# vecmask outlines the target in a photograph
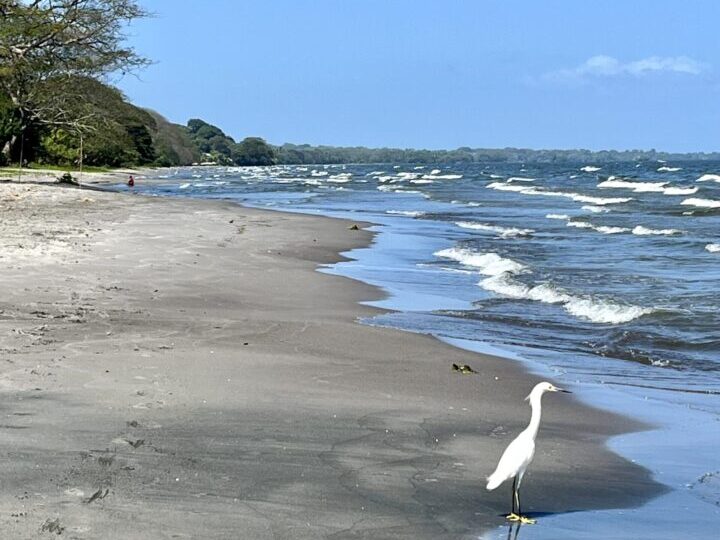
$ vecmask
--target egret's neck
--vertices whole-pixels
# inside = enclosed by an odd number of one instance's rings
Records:
[[[532,395],[530,399],[530,403],[532,411],[531,419],[529,424],[526,430],[530,435],[534,439],[538,431],[540,423],[541,417],[541,393],[536,395]]]

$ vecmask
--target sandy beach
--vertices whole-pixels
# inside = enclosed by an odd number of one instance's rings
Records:
[[[458,350],[431,337],[361,325],[356,320],[379,312],[358,302],[381,298],[381,291],[358,282],[317,272],[318,265],[340,261],[340,253],[372,243],[372,234],[339,220],[249,209],[225,202],[155,198],[34,184],[1,183],[0,188],[0,404],[3,416],[0,443],[0,528],[5,538],[151,539],[169,538],[318,539],[465,539],[502,524],[511,498],[509,485],[487,493],[484,482],[508,442],[527,424],[530,412],[524,398],[537,380],[512,361]],[[582,404],[570,395],[547,395],[536,457],[522,487],[524,510],[541,518],[543,514],[640,505],[664,490],[644,470],[604,448],[608,436],[647,427]],[[470,364],[478,374],[461,375],[451,369],[452,363]]]

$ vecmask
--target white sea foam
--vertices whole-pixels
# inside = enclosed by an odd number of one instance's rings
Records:
[[[713,243],[705,245],[705,249],[709,252],[713,253],[717,252],[720,252],[720,244]]]
[[[316,177],[320,177],[327,176],[330,174],[326,171],[311,170],[311,176]]]
[[[502,175],[494,174],[489,174],[489,177],[495,179],[500,179],[504,177]]]
[[[590,172],[588,173],[595,172],[601,170],[601,167],[599,167],[587,165],[587,166],[582,167],[580,170],[584,172]]]
[[[425,168],[425,166],[417,166],[412,169],[416,170],[421,170]]]
[[[366,176],[376,176],[385,174],[385,171],[374,171],[367,173]]]
[[[534,286],[528,286],[515,279],[508,272],[483,279],[479,284],[482,288],[500,295],[516,299],[523,299],[552,304],[563,304],[563,308],[569,313],[577,317],[585,319],[595,323],[608,324],[618,324],[628,322],[647,314],[652,313],[654,309],[616,303],[611,301],[590,297],[575,296],[550,284],[545,283]]]
[[[682,168],[680,167],[674,167],[662,166],[657,169],[658,172],[676,172],[682,170]]]
[[[621,188],[630,189],[637,193],[648,192],[658,192],[667,195],[689,195],[697,192],[698,187],[680,186],[667,186],[668,182],[637,182],[620,180],[610,177],[597,185],[601,188]]]
[[[591,229],[604,234],[616,234],[630,231],[630,229],[621,227],[603,226],[597,226],[585,221],[569,221],[567,224],[568,227],[582,228],[586,228]]]
[[[665,195],[690,195],[696,193],[699,189],[696,187],[683,187],[677,186],[679,187],[668,187],[663,190]]]
[[[671,235],[680,234],[682,231],[675,229],[653,229],[638,225],[632,229],[632,234],[637,235]]]
[[[473,201],[451,200],[451,204],[458,204],[465,205],[469,207],[477,207],[482,206],[482,203],[477,202]]]
[[[179,186],[179,189],[186,189],[192,185],[189,183],[184,183]]]
[[[410,183],[415,184],[431,184],[435,181],[430,179],[424,178],[420,179],[414,179],[410,180]]]
[[[652,313],[654,309],[636,306],[619,304],[607,301],[590,298],[575,298],[565,304],[564,308],[571,314],[581,318],[584,318],[596,323],[613,324],[619,324],[629,322],[644,315]]]
[[[561,304],[568,313],[595,323],[616,324],[627,322],[654,311],[653,309],[617,303],[603,299],[573,295],[549,283],[543,283],[533,286],[526,285],[514,278],[517,274],[530,272],[525,266],[515,261],[502,257],[495,253],[480,253],[469,249],[459,248],[450,248],[436,252],[435,256],[455,260],[466,266],[477,268],[479,272],[487,277],[480,281],[478,285],[488,291],[514,299],[537,301],[552,304]]]
[[[413,211],[393,210],[387,210],[385,214],[400,215],[412,217],[416,217],[425,215],[425,212],[421,211]]]
[[[583,202],[601,206],[613,204],[618,204],[628,202],[632,200],[632,198],[623,197],[607,198],[588,196],[574,193],[556,192],[549,192],[540,191],[532,194],[563,197],[569,198],[578,202]]]
[[[441,170],[439,169],[434,169],[429,173],[433,175],[440,174],[441,172]]]
[[[516,185],[499,182],[492,182],[485,187],[503,191],[511,191],[521,193],[527,195],[536,195],[552,197],[559,197],[568,198],[580,202],[589,203],[595,205],[602,206],[612,204],[617,204],[631,201],[633,198],[622,197],[608,198],[596,197],[570,192],[547,191],[531,186]]]
[[[699,198],[689,198],[682,201],[680,205],[688,205],[705,208],[720,208],[720,201],[716,200],[707,199]]]
[[[327,180],[329,182],[339,183],[343,183],[350,182],[352,179],[352,174],[350,173],[339,173],[341,174],[333,175],[329,176]]]
[[[597,187],[602,188],[624,188],[633,190],[635,192],[663,192],[665,188],[664,186],[669,182],[635,182],[615,179],[614,177],[609,177],[608,179],[598,184]]]
[[[455,223],[458,227],[469,229],[485,231],[498,233],[500,237],[507,238],[521,236],[528,236],[535,232],[533,229],[510,228],[485,224],[474,222],[465,222],[461,221]]]
[[[504,191],[525,192],[529,192],[534,190],[534,188],[529,188],[525,186],[519,185],[514,185],[501,182],[492,182],[485,187],[489,188]]]
[[[698,182],[709,181],[719,182],[720,184],[720,175],[716,174],[705,174],[703,175],[697,179]]]
[[[550,213],[545,215],[545,217],[549,219],[558,219],[563,220],[570,219],[570,216],[565,214],[558,214]]]
[[[670,361],[669,360],[657,359],[650,359],[650,363],[652,366],[661,367],[666,367],[670,365]]]
[[[503,258],[495,253],[479,253],[469,249],[453,247],[433,253],[435,256],[454,260],[466,266],[476,267],[481,274],[492,276],[496,276],[507,272],[512,273],[519,273],[525,269],[524,265],[510,259]]]
[[[464,175],[453,174],[449,174],[441,175],[432,173],[428,175],[423,175],[422,179],[435,180],[450,180],[461,179]]]
[[[609,209],[599,206],[588,205],[583,205],[580,209],[585,210],[594,213],[604,213],[609,212]]]

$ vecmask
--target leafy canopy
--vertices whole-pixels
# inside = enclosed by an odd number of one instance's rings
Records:
[[[12,102],[24,124],[34,121],[50,125],[81,128],[85,120],[72,115],[65,108],[74,95],[68,94],[69,82],[79,76],[97,78],[116,72],[126,72],[146,65],[148,61],[124,43],[125,37],[123,30],[128,23],[147,14],[134,0],[36,0],[30,1],[0,0],[0,89]]]

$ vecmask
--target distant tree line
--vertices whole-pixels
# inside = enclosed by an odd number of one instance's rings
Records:
[[[275,148],[277,163],[286,164],[382,163],[417,163],[421,164],[442,163],[472,163],[493,162],[522,163],[586,163],[631,162],[657,160],[687,161],[708,160],[720,160],[720,153],[670,153],[653,150],[601,151],[593,151],[581,149],[569,150],[538,150],[514,148],[490,149],[464,147],[453,150],[430,150],[383,148],[316,146],[305,145],[285,144]]]

